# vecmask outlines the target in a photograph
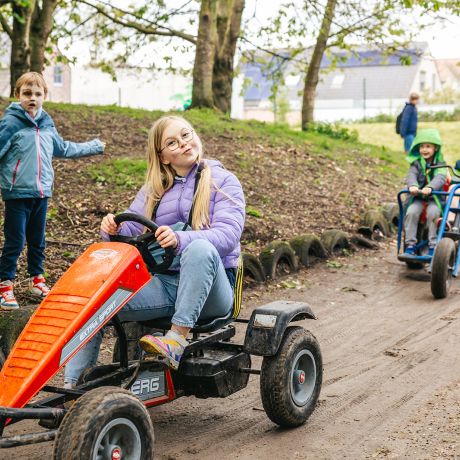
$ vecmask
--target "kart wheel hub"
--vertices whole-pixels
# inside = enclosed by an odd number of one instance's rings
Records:
[[[121,458],[121,449],[118,447],[116,447],[112,450],[111,455],[111,459],[114,460],[120,460]]]

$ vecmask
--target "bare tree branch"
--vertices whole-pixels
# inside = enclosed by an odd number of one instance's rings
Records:
[[[110,20],[115,23],[123,26],[124,27],[131,28],[137,30],[137,31],[147,35],[154,35],[171,37],[175,36],[183,39],[191,43],[196,44],[196,37],[177,30],[172,29],[165,26],[148,27],[138,23],[131,21],[124,21],[108,13],[105,9],[86,0],[79,0],[79,2],[87,5],[95,9],[102,15]],[[118,9],[120,11],[124,13],[128,13],[122,10]]]

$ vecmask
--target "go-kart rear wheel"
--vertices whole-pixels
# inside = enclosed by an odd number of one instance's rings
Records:
[[[443,238],[438,244],[436,248],[435,253],[432,260],[431,289],[433,296],[438,299],[447,297],[451,285],[453,269],[455,264],[455,244],[453,240],[449,238]]]
[[[260,383],[261,396],[264,409],[268,417],[275,423],[284,427],[294,427],[303,424],[314,410],[320,393],[322,381],[322,359],[319,345],[315,337],[309,332],[298,326],[291,326],[286,329],[277,354],[273,356],[264,357],[261,370]]]
[[[54,460],[110,460],[118,458],[149,460],[153,457],[153,446],[154,440],[152,422],[145,406],[130,392],[116,387],[103,387],[92,390],[80,397],[65,416],[59,428],[54,447]]]

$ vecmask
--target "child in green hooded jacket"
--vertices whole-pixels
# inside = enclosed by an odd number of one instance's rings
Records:
[[[441,151],[442,142],[438,129],[427,129],[419,131],[412,144],[407,160],[411,164],[406,178],[407,186],[411,195],[411,201],[407,209],[404,223],[406,255],[416,255],[417,229],[421,214],[426,206],[426,216],[428,227],[429,250],[428,255],[433,255],[437,237],[437,221],[442,212],[442,203],[438,196],[432,195],[432,191],[441,191],[446,183],[447,178],[445,169],[429,169],[430,166],[445,164]]]

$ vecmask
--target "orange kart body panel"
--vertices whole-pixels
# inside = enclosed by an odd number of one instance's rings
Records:
[[[21,408],[30,400],[101,327],[109,321],[151,278],[139,251],[133,246],[123,243],[94,243],[78,258],[59,280],[31,317],[15,344],[0,373],[0,406]]]

